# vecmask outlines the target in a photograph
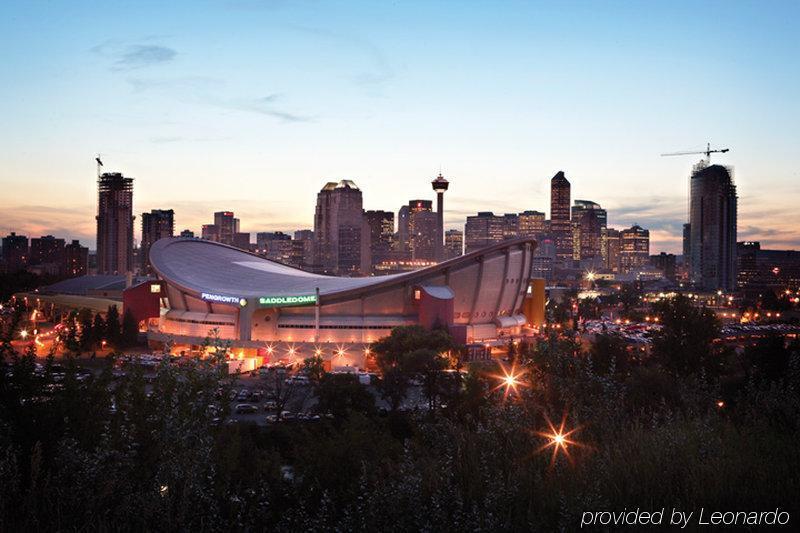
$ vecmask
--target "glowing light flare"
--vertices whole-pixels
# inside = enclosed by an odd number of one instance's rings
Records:
[[[520,379],[524,376],[525,372],[517,369],[515,365],[512,365],[510,370],[500,363],[501,374],[494,375],[493,377],[499,380],[499,384],[491,390],[493,392],[502,388],[504,401],[511,394],[519,394],[519,388],[521,387],[528,386]]]
[[[22,330],[21,330],[19,334],[20,336],[23,340],[27,338],[28,334],[28,331],[24,329]]]
[[[572,464],[572,458],[570,451],[570,447],[583,447],[584,445],[575,440],[571,436],[580,431],[581,427],[576,427],[570,430],[566,430],[566,413],[557,428],[548,417],[544,417],[548,427],[548,431],[537,431],[536,434],[545,439],[545,443],[537,450],[537,454],[552,448],[551,463],[552,468],[559,455],[563,453],[564,457]]]

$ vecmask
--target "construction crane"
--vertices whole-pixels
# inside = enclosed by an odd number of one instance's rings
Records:
[[[724,153],[729,152],[729,148],[711,150],[710,143],[707,143],[707,149],[704,151],[691,151],[681,152],[665,153],[660,156],[668,156],[691,155],[699,155],[704,154],[710,163],[710,155],[713,153]]]

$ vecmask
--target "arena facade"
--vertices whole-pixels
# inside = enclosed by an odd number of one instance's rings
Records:
[[[170,342],[174,351],[197,350],[213,329],[243,359],[254,359],[250,366],[285,358],[301,359],[315,354],[321,356],[333,366],[364,366],[370,343],[389,334],[395,326],[419,324],[426,327],[445,326],[458,342],[468,345],[501,344],[530,332],[543,321],[544,284],[531,278],[531,263],[536,243],[531,239],[510,240],[416,271],[377,277],[345,278],[320,275],[293,268],[223,244],[199,239],[172,238],[159,240],[150,249],[150,261],[164,288],[161,314],[148,331],[148,340],[154,349]]]

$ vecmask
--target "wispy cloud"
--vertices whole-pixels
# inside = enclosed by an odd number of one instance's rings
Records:
[[[129,71],[166,63],[173,61],[178,54],[175,49],[159,44],[135,43],[129,43],[111,40],[94,46],[90,51],[112,60],[111,71]]]
[[[283,97],[276,93],[265,96],[248,100],[239,100],[225,101],[221,102],[222,106],[245,111],[249,111],[270,116],[278,119],[284,122],[309,122],[314,120],[313,117],[302,115],[287,111],[276,106]]]
[[[176,57],[177,53],[174,49],[163,46],[155,45],[132,45],[127,48],[115,62],[113,70],[128,70],[137,69],[153,65],[164,63],[171,61]]]

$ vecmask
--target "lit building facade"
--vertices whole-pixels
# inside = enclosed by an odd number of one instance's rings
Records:
[[[762,249],[759,241],[746,241],[737,243],[737,259],[738,265],[737,288],[743,291],[751,293],[762,293],[767,290],[778,292],[789,290],[796,290],[800,285],[800,251],[790,250],[774,250]]]
[[[533,210],[529,210],[518,214],[518,236],[536,239],[538,240],[542,239],[546,232],[545,219],[546,221],[545,213]]]
[[[476,215],[467,217],[465,228],[465,250],[467,254],[504,241],[505,229],[505,221],[503,217],[494,215],[492,212],[480,212]]]
[[[630,228],[621,230],[620,235],[620,272],[627,273],[635,269],[643,267],[649,263],[649,230],[644,229],[637,225],[635,225]]]
[[[375,265],[379,264],[391,258],[394,242],[394,213],[389,211],[377,210],[368,210],[364,212],[364,221],[366,225],[365,240],[366,250],[369,254],[367,263],[369,269],[365,269],[365,273],[372,271]]]
[[[607,212],[597,203],[585,200],[575,200],[571,213],[571,218],[573,230],[573,259],[577,260],[596,259],[601,259],[603,255],[602,250],[602,235],[607,223]]]
[[[231,344],[233,350],[272,359],[289,358],[300,360],[317,354],[335,366],[364,366],[370,343],[389,334],[392,328],[405,325],[444,326],[459,343],[506,343],[511,337],[523,335],[531,319],[526,314],[526,299],[532,297],[531,261],[536,242],[526,239],[507,241],[449,261],[411,272],[377,277],[347,278],[319,275],[278,264],[225,245],[193,239],[172,239],[158,241],[151,249],[151,264],[165,289],[166,305],[156,326],[149,331],[148,339],[153,347],[174,343],[175,349],[200,347],[211,330],[216,330],[222,340]]]
[[[454,229],[446,230],[445,237],[445,259],[451,259],[463,255],[464,251],[464,233],[460,230]]]
[[[563,171],[559,171],[551,180],[551,197],[550,230],[552,237],[555,242],[557,259],[562,260],[573,260],[572,231],[570,213],[570,204],[571,186]]]

